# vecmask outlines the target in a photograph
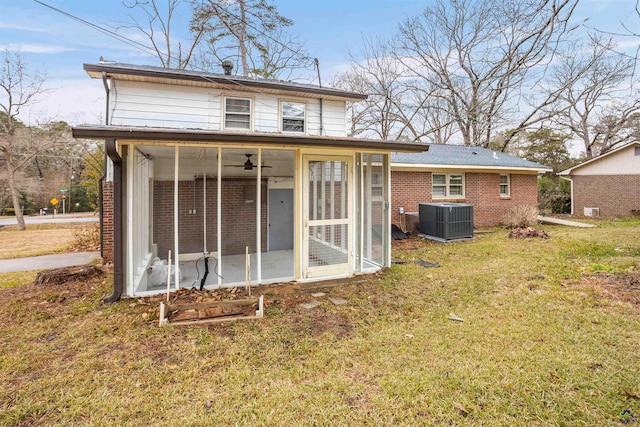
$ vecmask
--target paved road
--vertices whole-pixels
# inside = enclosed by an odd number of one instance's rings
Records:
[[[31,216],[25,217],[26,224],[60,223],[75,223],[98,222],[100,218],[90,213],[89,215],[75,216],[77,215],[72,216],[59,214],[59,215],[36,216]],[[14,218],[5,218],[0,220],[0,226],[17,225],[17,220]]]
[[[48,255],[34,257],[18,258],[14,259],[0,260],[0,273],[39,270],[54,268],[68,267],[82,265],[86,264],[100,258],[100,252],[78,252],[76,253],[68,253]]]

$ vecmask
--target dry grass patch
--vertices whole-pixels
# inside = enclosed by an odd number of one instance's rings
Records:
[[[636,305],[578,284],[594,275],[594,266],[606,266],[608,274],[637,274],[636,255],[640,249],[640,220],[603,224],[595,229],[547,228],[552,240],[509,240],[505,229],[478,236],[475,241],[446,245],[426,241],[408,252],[393,252],[396,258],[429,260],[443,267],[427,269],[412,263],[396,266],[361,283],[326,289],[318,308],[302,310],[298,303],[314,298],[309,293],[293,286],[281,293],[268,289],[265,319],[204,327],[157,328],[157,300],[125,300],[105,307],[100,299],[112,289],[108,277],[54,286],[29,284],[0,291],[0,425],[91,426],[257,425],[355,425],[362,426],[485,425],[508,426],[555,425],[619,425],[623,410],[640,413],[640,319]],[[326,297],[344,297],[349,303],[335,307]],[[464,322],[448,321],[447,313],[454,311]]]
[[[51,254],[64,252],[95,251],[100,250],[99,231],[99,224],[93,223],[63,223],[59,224],[28,224],[26,231],[19,231],[17,226],[10,226],[0,227],[0,259],[10,259]]]

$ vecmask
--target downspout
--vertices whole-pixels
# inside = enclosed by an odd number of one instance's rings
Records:
[[[104,238],[103,215],[103,183],[106,177],[107,163],[107,158],[106,147],[105,150],[103,164],[103,173],[98,180],[99,200],[100,228],[100,255],[104,260],[104,251],[103,246]],[[105,125],[109,125],[109,98],[110,92],[109,87],[107,81],[107,74],[103,70],[102,75],[102,79],[105,90],[106,96],[105,121]]]
[[[118,153],[115,138],[109,138],[105,140],[105,149],[106,153],[113,163],[113,243],[114,265],[114,287],[113,294],[103,299],[103,302],[109,304],[119,300],[123,291],[123,253],[124,251],[122,233],[122,159]]]
[[[574,185],[572,178],[567,177],[563,176],[560,176],[561,179],[564,179],[570,182],[571,184],[571,192],[570,190],[571,198],[571,211],[570,213],[573,217],[574,213]]]
[[[319,135],[322,136],[324,131],[323,126],[323,99],[321,96],[319,99]],[[319,87],[322,88],[321,79],[320,73],[319,62],[318,58],[314,58],[314,63],[317,70],[318,77]]]

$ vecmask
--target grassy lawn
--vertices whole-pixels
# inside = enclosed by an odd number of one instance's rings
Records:
[[[158,299],[127,300],[105,307],[100,298],[111,291],[110,277],[55,287],[27,285],[0,288],[0,425],[179,426],[311,425],[354,426],[496,425],[501,426],[621,426],[621,413],[627,409],[640,418],[640,219],[600,223],[594,230],[547,226],[551,240],[510,240],[502,229],[478,236],[475,241],[443,245],[416,239],[394,248],[394,258],[424,260],[440,264],[441,268],[425,268],[412,263],[394,266],[362,283],[324,289],[327,295],[345,297],[349,303],[337,307],[321,297],[322,305],[309,311],[297,305],[314,297],[302,291],[287,295],[268,294],[265,319],[205,327],[157,327]],[[459,323],[446,318],[451,311],[465,320]]]
[[[17,226],[10,226],[0,227],[0,259],[6,259],[45,255],[55,253],[65,252],[71,249],[74,245],[78,232],[94,225],[89,225],[82,223],[66,223],[64,224],[27,224],[27,229],[24,231],[19,231]]]

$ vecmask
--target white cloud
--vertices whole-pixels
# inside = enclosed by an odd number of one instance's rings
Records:
[[[0,23],[0,29],[6,29],[22,31],[37,32],[44,32],[46,31],[42,28],[38,27],[30,27],[28,26],[3,22],[4,23]]]
[[[91,79],[87,77],[79,80],[50,80],[46,81],[47,91],[38,97],[38,101],[26,109],[21,110],[20,119],[25,122],[32,125],[53,120],[63,120],[72,125],[85,124],[99,124],[104,117],[105,105],[105,97],[102,82]]]
[[[47,54],[52,54],[66,52],[70,51],[74,51],[75,49],[67,47],[55,45],[33,44],[29,44],[11,43],[9,44],[0,45],[0,50],[8,50],[13,52],[28,53],[34,53],[38,54],[42,53]]]

